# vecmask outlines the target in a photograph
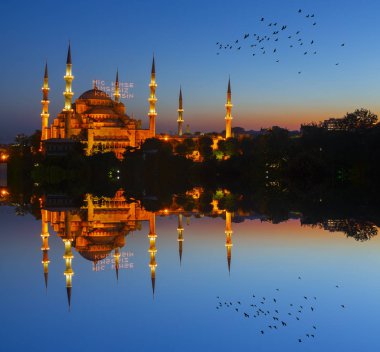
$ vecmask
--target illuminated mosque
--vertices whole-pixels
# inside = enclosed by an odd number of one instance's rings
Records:
[[[41,131],[41,148],[51,155],[64,153],[69,150],[74,141],[79,141],[85,145],[85,150],[88,156],[97,151],[113,151],[118,158],[122,158],[124,152],[127,147],[139,147],[146,139],[156,137],[156,121],[157,114],[156,107],[156,82],[155,61],[153,56],[151,72],[151,79],[149,84],[150,94],[148,99],[149,105],[148,115],[149,119],[149,129],[143,129],[140,121],[132,118],[126,114],[126,107],[120,100],[121,96],[117,71],[115,80],[113,98],[96,86],[80,95],[78,99],[72,102],[74,94],[72,87],[73,82],[71,50],[69,43],[66,65],[64,100],[64,107],[49,126],[49,99],[48,68],[46,62],[42,90],[43,94],[41,118],[42,122]],[[229,79],[228,83],[225,122],[225,139],[232,137],[231,123],[232,119],[231,87]],[[182,91],[180,87],[177,125],[178,123],[178,135],[169,137],[180,140],[183,136],[184,112],[182,98]],[[214,149],[220,137],[214,139]]]
[[[141,221],[149,222],[148,244],[148,258],[153,296],[155,291],[157,260],[156,259],[157,250],[156,243],[158,236],[156,232],[156,215],[165,216],[173,215],[178,217],[177,236],[180,266],[182,262],[184,235],[183,216],[187,217],[187,224],[189,225],[189,216],[199,214],[196,212],[186,211],[181,207],[175,207],[154,213],[144,210],[139,203],[128,203],[125,198],[121,189],[112,197],[105,197],[99,198],[86,194],[84,205],[80,208],[73,209],[62,202],[59,196],[52,196],[46,200],[41,202],[41,214],[42,262],[46,290],[48,286],[49,259],[49,224],[58,237],[62,239],[64,246],[63,259],[65,263],[64,273],[65,278],[68,303],[70,308],[74,273],[73,266],[73,248],[83,258],[93,263],[93,270],[96,271],[97,263],[107,261],[115,269],[117,281],[119,277],[119,270],[122,266],[121,255],[125,254],[126,244],[126,238],[132,231],[141,230]],[[217,206],[217,201],[214,201],[212,214],[220,216],[225,215],[225,241],[228,271],[230,273],[232,242],[232,213],[227,211],[219,210]]]

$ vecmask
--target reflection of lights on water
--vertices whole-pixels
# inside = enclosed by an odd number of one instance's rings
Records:
[[[4,161],[8,159],[8,155],[6,154],[2,154],[1,156],[1,160]]]

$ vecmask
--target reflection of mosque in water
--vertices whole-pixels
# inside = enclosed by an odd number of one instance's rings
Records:
[[[141,229],[141,221],[149,221],[149,231],[148,235],[149,245],[149,262],[152,290],[154,296],[157,263],[156,258],[156,215],[177,215],[178,219],[178,227],[177,225],[179,260],[181,265],[182,259],[184,236],[183,219],[184,215],[189,222],[189,217],[196,213],[185,211],[180,206],[174,210],[167,209],[155,213],[144,210],[139,203],[128,203],[124,197],[122,191],[118,191],[113,198],[98,198],[87,194],[84,206],[80,208],[68,208],[61,197],[48,197],[41,210],[42,220],[42,247],[43,257],[42,262],[46,289],[48,284],[49,248],[49,237],[48,226],[49,222],[54,231],[64,241],[64,254],[65,268],[64,275],[66,279],[66,286],[69,307],[71,303],[72,279],[74,274],[73,267],[73,247],[84,258],[94,263],[94,269],[98,262],[112,256],[117,279],[119,270],[121,250],[126,244],[126,236],[133,231]],[[226,223],[225,228],[228,270],[230,273],[232,242],[232,213],[227,211],[220,211],[214,202],[213,215],[225,215]]]

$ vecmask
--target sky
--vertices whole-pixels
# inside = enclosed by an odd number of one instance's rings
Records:
[[[179,86],[182,85],[185,125],[189,123],[191,131],[220,131],[224,129],[225,104],[228,76],[231,78],[234,125],[254,130],[275,125],[297,130],[303,122],[319,121],[331,117],[340,117],[356,108],[365,107],[376,113],[380,112],[380,104],[378,99],[380,62],[379,26],[375,25],[380,8],[380,3],[375,0],[247,0],[228,1],[222,0],[198,1],[171,0],[151,1],[134,0],[122,1],[67,1],[63,2],[53,1],[2,1],[0,15],[0,26],[2,79],[0,83],[1,109],[0,143],[12,140],[17,133],[31,133],[40,127],[43,70],[46,59],[49,67],[50,105],[50,122],[63,107],[64,76],[68,42],[71,41],[74,80],[73,84],[74,100],[91,87],[94,79],[103,81],[110,87],[118,67],[120,81],[133,83],[132,98],[124,99],[128,114],[142,120],[144,128],[148,126],[148,102],[150,71],[153,52],[156,60],[157,96],[157,132],[176,131]],[[269,35],[273,29],[267,25],[274,22],[288,27],[278,35],[279,41],[275,43],[273,36],[263,50],[249,47],[256,42],[252,34]],[[238,38],[240,50],[235,46],[218,54],[216,43],[234,43]],[[306,14],[314,14],[314,19],[306,18]],[[304,46],[300,46],[297,38],[301,38]],[[250,37],[243,39],[244,33],[249,33]]]

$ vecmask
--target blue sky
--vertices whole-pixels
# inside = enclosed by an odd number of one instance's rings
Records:
[[[380,8],[380,4],[374,0],[301,1],[297,0],[237,1],[131,1],[68,1],[64,3],[55,1],[9,1],[1,5],[0,28],[2,46],[1,65],[3,69],[0,87],[1,99],[1,121],[0,142],[10,140],[19,132],[30,133],[40,127],[41,91],[44,60],[48,59],[49,71],[51,120],[63,107],[65,61],[68,41],[72,43],[74,99],[91,87],[92,79],[101,79],[111,84],[118,66],[121,81],[134,82],[133,99],[125,100],[127,111],[147,124],[149,74],[153,51],[156,57],[158,110],[157,131],[176,131],[176,115],[179,85],[183,88],[185,124],[189,124],[192,131],[221,131],[224,127],[224,107],[228,76],[231,75],[234,125],[250,129],[278,125],[290,128],[298,128],[300,123],[341,115],[358,107],[367,107],[377,113],[380,109],[378,101],[380,60],[379,27],[375,25]],[[287,25],[287,29],[280,34],[278,43],[266,44],[266,54],[252,55],[253,33],[267,35],[269,22]],[[231,43],[237,39],[244,44],[240,51],[235,48],[217,55],[216,42]],[[305,46],[290,48],[289,34],[294,40],[297,29]],[[305,14],[314,14],[317,25],[313,26]],[[243,41],[243,33],[250,33],[250,37]],[[278,53],[272,53],[275,44]],[[318,55],[310,55],[315,50]]]

